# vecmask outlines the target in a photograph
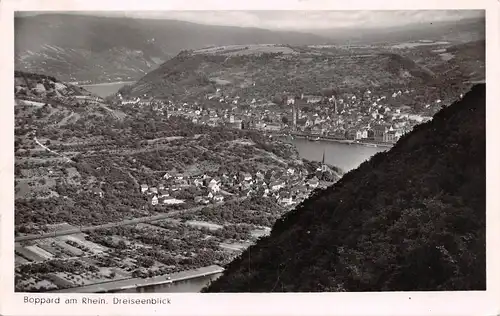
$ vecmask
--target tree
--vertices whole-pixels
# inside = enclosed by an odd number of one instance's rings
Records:
[[[321,95],[325,97],[331,97],[337,95],[337,94],[336,90],[332,87],[328,88],[325,88],[321,90]]]
[[[118,244],[117,242],[117,247],[115,248],[124,249],[126,248],[126,245],[124,241],[123,240],[119,240]]]
[[[21,174],[22,169],[19,167],[21,166],[15,165],[14,169],[15,175],[16,176],[20,176]]]
[[[272,102],[278,105],[284,105],[286,103],[287,97],[283,95],[277,94],[272,98]]]

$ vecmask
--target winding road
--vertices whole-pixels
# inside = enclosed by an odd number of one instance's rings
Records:
[[[44,149],[50,152],[67,160],[67,162],[75,162],[72,160],[68,157],[52,150],[46,146],[41,143],[37,138],[35,135],[34,138],[33,138],[36,143]]]

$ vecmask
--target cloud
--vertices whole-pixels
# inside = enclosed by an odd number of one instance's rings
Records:
[[[484,11],[480,10],[406,10],[404,11],[174,11],[150,13],[131,13],[127,16],[166,18],[206,24],[269,28],[270,29],[315,29],[345,27],[378,27],[393,26],[424,22],[450,21],[473,17],[484,17]]]
[[[357,10],[343,11],[321,11],[317,10],[305,11],[277,11],[273,10],[253,11],[231,11],[220,10],[216,11],[147,11],[95,12],[79,12],[85,14],[107,16],[122,16],[136,18],[171,19],[211,25],[221,25],[288,30],[305,30],[352,27],[364,27],[369,28],[388,27],[418,23],[425,23],[443,21],[452,21],[467,18],[479,17],[484,18],[485,14],[483,10],[418,10],[364,11]]]

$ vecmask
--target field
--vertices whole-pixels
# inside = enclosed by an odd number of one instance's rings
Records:
[[[181,117],[164,115],[161,109],[147,111],[130,108],[119,109],[99,104],[79,102],[71,98],[48,97],[41,107],[20,102],[16,104],[15,155],[15,236],[16,290],[21,291],[44,291],[79,287],[106,282],[162,275],[228,263],[246,247],[268,233],[274,221],[289,209],[270,199],[254,198],[267,185],[263,178],[257,181],[244,181],[246,173],[257,177],[257,171],[270,173],[268,182],[282,179],[291,185],[302,179],[298,176],[289,179],[280,171],[293,167],[307,175],[308,171],[291,145],[268,140],[256,132],[198,125]],[[218,183],[214,190],[208,183],[212,180]],[[168,205],[172,201],[184,201],[178,205]],[[128,221],[147,218],[140,223]],[[157,205],[152,202],[156,198],[160,199]]]
[[[200,268],[215,263],[224,265],[269,230],[264,229],[249,230],[251,226],[244,226],[245,230],[235,230],[232,224],[225,226],[203,221],[183,221],[175,219],[95,231],[89,234],[77,234],[57,236],[29,241],[16,242],[15,251],[16,277],[16,289],[23,291],[40,291],[62,289],[99,284],[112,281],[127,280],[138,277],[170,274]],[[64,229],[78,229],[65,223]],[[234,239],[234,236],[240,236],[246,240]],[[229,233],[230,229],[236,233]]]
[[[386,105],[400,110],[409,109],[417,113],[428,113],[430,109],[420,111],[418,107],[456,99],[465,82],[484,79],[484,61],[479,58],[484,41],[462,45],[423,45],[387,49],[379,46],[349,47],[332,46],[312,47],[294,47],[270,45],[256,45],[209,48],[193,53],[180,54],[123,91],[124,98],[140,96],[146,100],[145,104],[124,106],[119,102],[104,103],[85,91],[68,85],[56,85],[56,78],[16,73],[15,142],[15,179],[16,289],[23,291],[42,291],[83,286],[107,281],[158,276],[213,265],[225,265],[258,239],[267,235],[277,220],[310,194],[316,188],[307,181],[317,175],[318,165],[301,160],[293,145],[273,140],[255,130],[224,126],[234,114],[248,121],[276,123],[279,129],[285,125],[288,113],[282,101],[291,96],[337,94],[339,102],[351,103],[356,93],[368,110],[376,100],[387,96]],[[328,108],[318,104],[301,108],[313,119],[313,110],[326,117]],[[345,126],[359,122],[359,114],[347,109]],[[207,124],[198,124],[197,118],[206,120]]]

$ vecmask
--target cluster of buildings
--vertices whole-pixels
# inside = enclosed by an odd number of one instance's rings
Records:
[[[119,102],[118,100],[118,105],[122,106],[131,105],[135,105],[148,106],[154,103],[154,99],[150,97],[138,97],[131,99],[124,99],[121,93],[118,93],[117,95]]]
[[[301,169],[289,168],[285,171],[274,169],[264,172],[258,171],[253,174],[246,172],[240,172],[235,174],[225,173],[217,175],[178,173],[174,172],[165,174],[153,184],[141,184],[140,192],[145,195],[152,206],[161,205],[176,205],[183,204],[189,201],[201,205],[223,202],[227,199],[250,196],[259,196],[265,198],[273,198],[279,203],[285,206],[293,205],[303,200],[316,188],[320,185],[319,175],[324,169],[318,169],[315,175],[307,175]],[[186,197],[180,200],[179,196]]]
[[[432,119],[432,115],[440,109],[445,102],[437,98],[419,108],[406,104],[413,104],[417,94],[414,90],[375,92],[368,90],[357,94],[351,93],[328,97],[316,95],[304,95],[296,96],[292,94],[284,95],[280,105],[276,106],[277,100],[253,99],[247,100],[239,96],[227,97],[218,89],[216,93],[207,95],[205,101],[175,104],[171,101],[165,102],[156,101],[150,98],[137,98],[133,100],[122,100],[121,105],[148,105],[160,114],[169,116],[174,115],[183,116],[198,124],[204,124],[212,126],[225,126],[241,129],[253,129],[265,132],[278,132],[304,134],[316,137],[327,137],[339,139],[393,143],[406,133],[412,130],[414,126]],[[224,103],[222,107],[210,107],[210,102]]]
[[[320,101],[315,100],[316,106],[304,108],[300,105],[292,104],[290,124],[285,127],[294,132],[303,133],[315,136],[333,137],[339,139],[370,141],[388,143],[394,143],[403,135],[411,130],[415,125],[432,119],[432,114],[438,110],[441,105],[441,100],[436,100],[434,104],[428,104],[425,111],[418,113],[410,106],[405,105],[403,94],[408,97],[411,93],[408,89],[404,92],[400,91],[393,92],[391,96],[377,95],[368,90],[361,95],[347,94],[334,99],[334,106],[325,106],[324,100]]]
[[[89,103],[94,104],[104,103],[104,99],[100,98],[102,97],[94,96],[77,95],[72,97],[73,98],[77,101],[81,102],[85,102]]]

